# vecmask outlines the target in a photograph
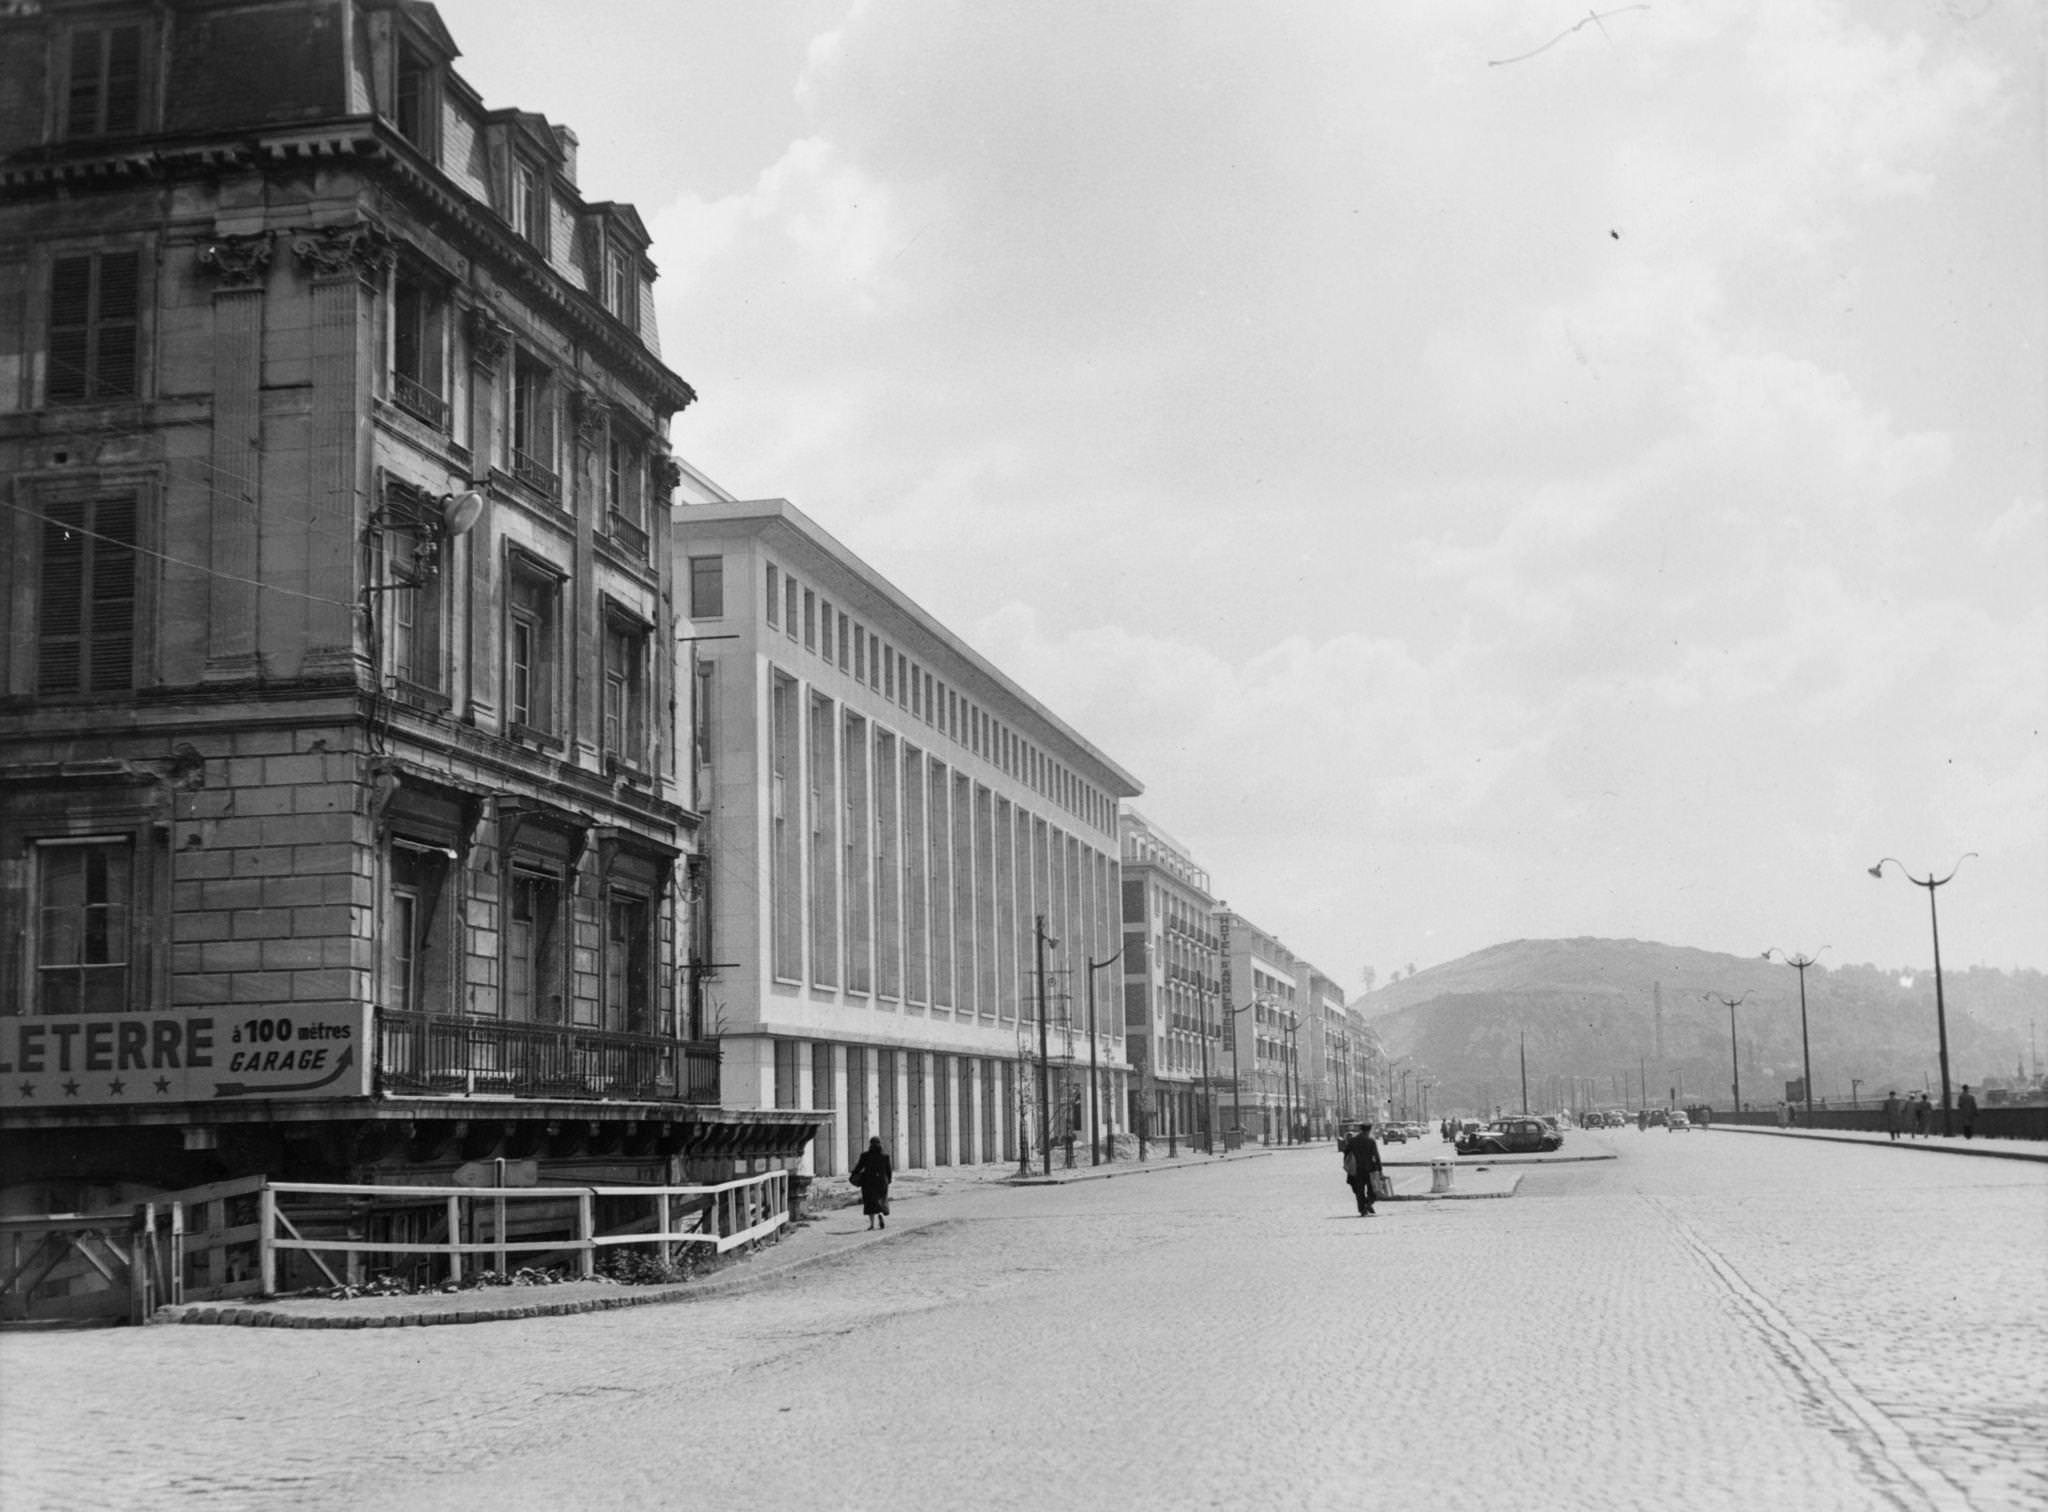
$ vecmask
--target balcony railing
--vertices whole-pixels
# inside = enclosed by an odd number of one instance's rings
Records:
[[[558,474],[536,458],[516,449],[511,452],[511,473],[516,480],[552,499],[559,493],[560,481]]]
[[[449,406],[445,399],[417,380],[402,373],[394,373],[392,377],[392,398],[398,406],[437,429],[444,430],[448,428]]]
[[[539,1098],[665,1101],[716,1105],[719,1096],[717,1044],[578,1027],[379,1010],[379,1090],[411,1094],[498,1094]]]

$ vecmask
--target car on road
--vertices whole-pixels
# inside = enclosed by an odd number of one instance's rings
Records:
[[[1668,1132],[1689,1131],[1693,1126],[1688,1114],[1683,1110],[1672,1110],[1666,1115],[1665,1124]]]
[[[1384,1144],[1406,1141],[1408,1137],[1403,1125],[1389,1121],[1379,1131],[1380,1141]]]
[[[1562,1147],[1563,1135],[1533,1116],[1497,1120],[1483,1129],[1461,1135],[1456,1145],[1457,1152],[1461,1155],[1532,1153],[1554,1151]]]

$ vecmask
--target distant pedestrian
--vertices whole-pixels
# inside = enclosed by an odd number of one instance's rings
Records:
[[[1889,1092],[1883,1106],[1883,1114],[1884,1126],[1890,1140],[1895,1143],[1900,1137],[1903,1118],[1901,1103],[1895,1090]]]
[[[1974,1138],[1974,1125],[1978,1106],[1968,1084],[1964,1084],[1956,1104],[1956,1111],[1961,1122],[1963,1135],[1967,1139]]]
[[[1777,1120],[1779,1127],[1783,1128],[1787,1127],[1790,1119],[1790,1106],[1782,1099],[1777,1105]]]
[[[879,1137],[871,1137],[868,1147],[859,1158],[850,1174],[851,1181],[862,1192],[863,1212],[869,1218],[868,1229],[886,1228],[886,1218],[890,1211],[888,1193],[893,1174],[891,1161]]]
[[[1915,1137],[1923,1138],[1927,1137],[1932,1111],[1927,1095],[1923,1093],[1922,1097],[1914,1103],[1912,1109],[1913,1131]]]
[[[1377,1142],[1372,1138],[1370,1123],[1361,1123],[1340,1145],[1346,1184],[1352,1189],[1360,1216],[1374,1216],[1374,1177],[1383,1170],[1383,1165]]]

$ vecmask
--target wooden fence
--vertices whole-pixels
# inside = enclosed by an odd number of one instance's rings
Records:
[[[373,1273],[397,1273],[414,1284],[460,1283],[484,1269],[507,1273],[521,1263],[567,1264],[583,1279],[595,1275],[601,1250],[643,1245],[666,1265],[681,1247],[701,1246],[719,1254],[771,1235],[790,1221],[790,1176],[776,1171],[710,1186],[470,1187],[273,1182],[258,1176],[172,1193],[126,1211],[0,1219],[0,1318],[90,1318],[141,1322],[166,1303],[273,1294],[284,1286],[359,1284]]]

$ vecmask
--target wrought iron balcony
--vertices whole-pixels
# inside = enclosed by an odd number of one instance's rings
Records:
[[[516,449],[511,454],[511,474],[516,480],[551,499],[558,495],[560,488],[559,475],[540,460]]]
[[[392,377],[392,398],[399,407],[439,430],[447,430],[450,407],[444,398],[417,380],[402,373],[394,373]]]
[[[583,1027],[380,1010],[377,1085],[383,1091],[415,1095],[494,1094],[531,1098],[661,1101],[716,1105],[719,1097],[718,1050],[714,1041],[688,1041]]]

